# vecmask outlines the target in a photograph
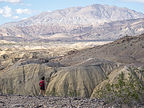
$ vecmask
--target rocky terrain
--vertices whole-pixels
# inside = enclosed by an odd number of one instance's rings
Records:
[[[39,15],[17,22],[4,24],[0,26],[0,98],[0,107],[7,108],[11,107],[14,108],[21,107],[40,108],[38,107],[47,108],[61,107],[68,108],[87,108],[92,107],[97,108],[108,107],[108,104],[96,97],[99,88],[105,87],[107,82],[113,84],[119,81],[119,75],[123,72],[125,76],[124,78],[129,79],[129,75],[133,74],[129,67],[134,67],[140,72],[133,75],[136,79],[143,87],[144,77],[143,79],[144,61],[144,14],[125,8],[119,8],[114,6],[102,5],[93,5],[85,7],[76,7],[42,13]],[[46,90],[46,97],[39,96],[39,81],[42,76],[45,76]],[[143,91],[141,96],[139,96],[141,105],[133,101],[131,105],[137,105],[135,107],[143,108]],[[109,106],[116,108],[121,107],[129,107],[127,106],[116,106],[119,105],[114,103]]]
[[[35,97],[31,96],[21,96],[3,95],[1,96],[0,97],[0,107],[5,108],[85,108],[92,107],[96,108],[104,106],[104,102],[101,100],[93,99],[79,98],[75,98],[53,97],[43,97],[39,96]]]
[[[0,98],[0,107],[3,108],[111,108],[109,107],[116,108],[143,108],[143,105],[138,104],[134,106],[130,107],[124,104],[120,105],[115,104],[111,105],[106,104],[103,100],[95,99],[80,98],[76,97],[75,98],[69,97],[49,97],[35,96],[37,97],[31,96],[14,95],[1,95]]]
[[[19,48],[12,49],[10,48],[4,51],[1,47],[0,70],[0,89],[2,93],[9,94],[34,95],[38,95],[39,89],[39,80],[42,76],[46,76],[46,82],[47,86],[46,93],[47,96],[67,96],[90,97],[94,97],[95,88],[108,77],[114,82],[118,74],[123,71],[127,73],[127,66],[132,65],[143,68],[144,59],[143,55],[144,51],[143,44],[144,46],[144,34],[136,37],[131,37],[127,36],[111,43],[99,46],[95,46],[90,48],[78,50],[75,49],[64,52],[59,50],[59,53],[55,53],[58,52],[54,50],[42,49],[33,49],[29,50],[23,49],[17,49]]]
[[[51,43],[43,44],[45,43],[40,44],[39,43],[40,47],[36,47],[37,43],[31,43],[32,46],[27,47],[20,43],[8,43],[7,41],[3,41],[4,43],[0,45],[0,92],[2,93],[0,96],[0,106],[6,108],[11,106],[15,108],[20,107],[43,107],[41,108],[48,107],[66,107],[64,108],[71,107],[100,107],[105,106],[104,101],[95,99],[95,93],[97,93],[97,88],[104,86],[107,81],[113,83],[117,81],[117,78],[120,73],[123,72],[127,75],[131,73],[128,69],[129,66],[135,66],[141,69],[144,69],[144,54],[144,34],[141,35],[132,37],[133,36],[127,36],[113,42],[102,45],[90,44],[86,49],[84,45],[87,43],[79,44],[84,47],[79,47],[69,47],[65,47],[66,44],[61,45],[61,47],[56,46],[49,48]],[[46,97],[39,97],[39,81],[42,76],[46,76]],[[142,108],[144,105],[134,104],[138,107]],[[116,104],[112,104],[113,107],[117,108]],[[15,94],[13,95],[2,95],[4,94]],[[72,97],[70,98],[61,98],[63,97]],[[76,97],[78,98],[71,98]],[[90,98],[92,99],[85,99]]]
[[[128,36],[134,36],[139,35],[143,33],[144,33],[144,19],[130,19],[132,20],[118,21],[108,23],[104,23],[104,24],[97,27],[94,27],[94,28],[89,31],[91,32],[87,32],[87,35],[82,36],[84,40],[115,40],[123,37],[127,35]]]
[[[46,77],[47,85],[47,95],[62,96],[73,96],[90,97],[91,94],[95,86],[106,78],[106,75],[110,73],[113,70],[117,68],[117,64],[109,61],[96,59],[91,60],[89,66],[86,65],[88,64],[77,64],[74,66],[67,66],[62,64],[57,61],[50,61],[56,57],[52,57],[48,55],[46,51],[35,52],[31,51],[31,52],[28,51],[24,53],[18,52],[13,53],[15,54],[7,55],[5,54],[1,56],[1,67],[0,78],[1,82],[0,87],[2,92],[8,94],[18,94],[29,95],[27,94],[34,95],[38,95],[39,87],[39,80],[41,76],[45,76]]]
[[[50,12],[41,13],[41,14],[18,22],[8,23],[0,26],[0,39],[5,40],[18,42],[19,41],[26,41],[30,40],[37,41],[48,41],[46,42],[53,41],[74,41],[95,40],[115,40],[127,35],[136,35],[144,33],[144,14],[125,8],[121,8],[113,6],[104,5],[100,5],[96,4],[97,5],[93,5],[84,7],[76,7],[59,10],[54,11]]]
[[[83,62],[83,61],[87,61],[89,59],[91,60],[95,58],[103,59],[120,63],[129,64],[133,64],[137,65],[142,64],[144,63],[143,57],[144,49],[144,34],[141,34],[143,35],[133,37],[129,36],[124,37],[111,43],[100,46],[96,46],[92,48],[84,49],[80,51],[75,52],[69,55],[68,53],[66,56],[60,58],[60,63],[67,65],[70,65]]]

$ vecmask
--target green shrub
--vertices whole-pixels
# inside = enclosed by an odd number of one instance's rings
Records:
[[[118,81],[115,83],[111,84],[108,82],[105,86],[105,87],[98,89],[95,95],[99,98],[104,99],[106,103],[110,103],[125,104],[132,105],[136,103],[143,103],[144,101],[144,70],[140,70],[135,68],[129,68],[130,74],[128,74],[129,78],[125,79],[125,75],[122,71],[121,73],[118,77]]]

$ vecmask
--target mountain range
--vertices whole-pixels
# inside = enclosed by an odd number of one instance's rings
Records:
[[[144,14],[136,11],[125,8],[121,8],[114,6],[104,5],[94,4],[96,5],[92,5],[84,7],[75,7],[58,10],[57,10],[50,12],[44,12],[36,16],[31,17],[21,21],[4,24],[0,26],[0,39],[5,40],[13,41],[32,40],[43,40],[48,41],[52,40],[57,41],[73,41],[94,40],[113,40],[117,39],[126,35],[137,35],[143,33],[144,33]]]

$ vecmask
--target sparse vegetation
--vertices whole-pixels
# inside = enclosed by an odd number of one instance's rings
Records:
[[[109,81],[105,86],[105,87],[98,89],[95,95],[95,96],[99,98],[103,98],[104,99],[106,103],[111,103],[124,104],[133,105],[138,103],[141,104],[144,102],[144,70],[140,70],[136,68],[129,68],[130,73],[127,75],[129,76],[126,80],[125,75],[122,71],[121,74],[119,74],[117,82],[115,83],[110,84]]]

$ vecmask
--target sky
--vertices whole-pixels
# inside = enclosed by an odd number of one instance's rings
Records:
[[[40,14],[42,12],[50,11],[67,8],[72,7],[82,6],[83,7],[88,5],[97,4],[104,4],[121,7],[125,7],[136,11],[144,13],[144,0],[0,0],[0,25],[5,23],[18,21],[21,20],[25,19],[32,16]]]

